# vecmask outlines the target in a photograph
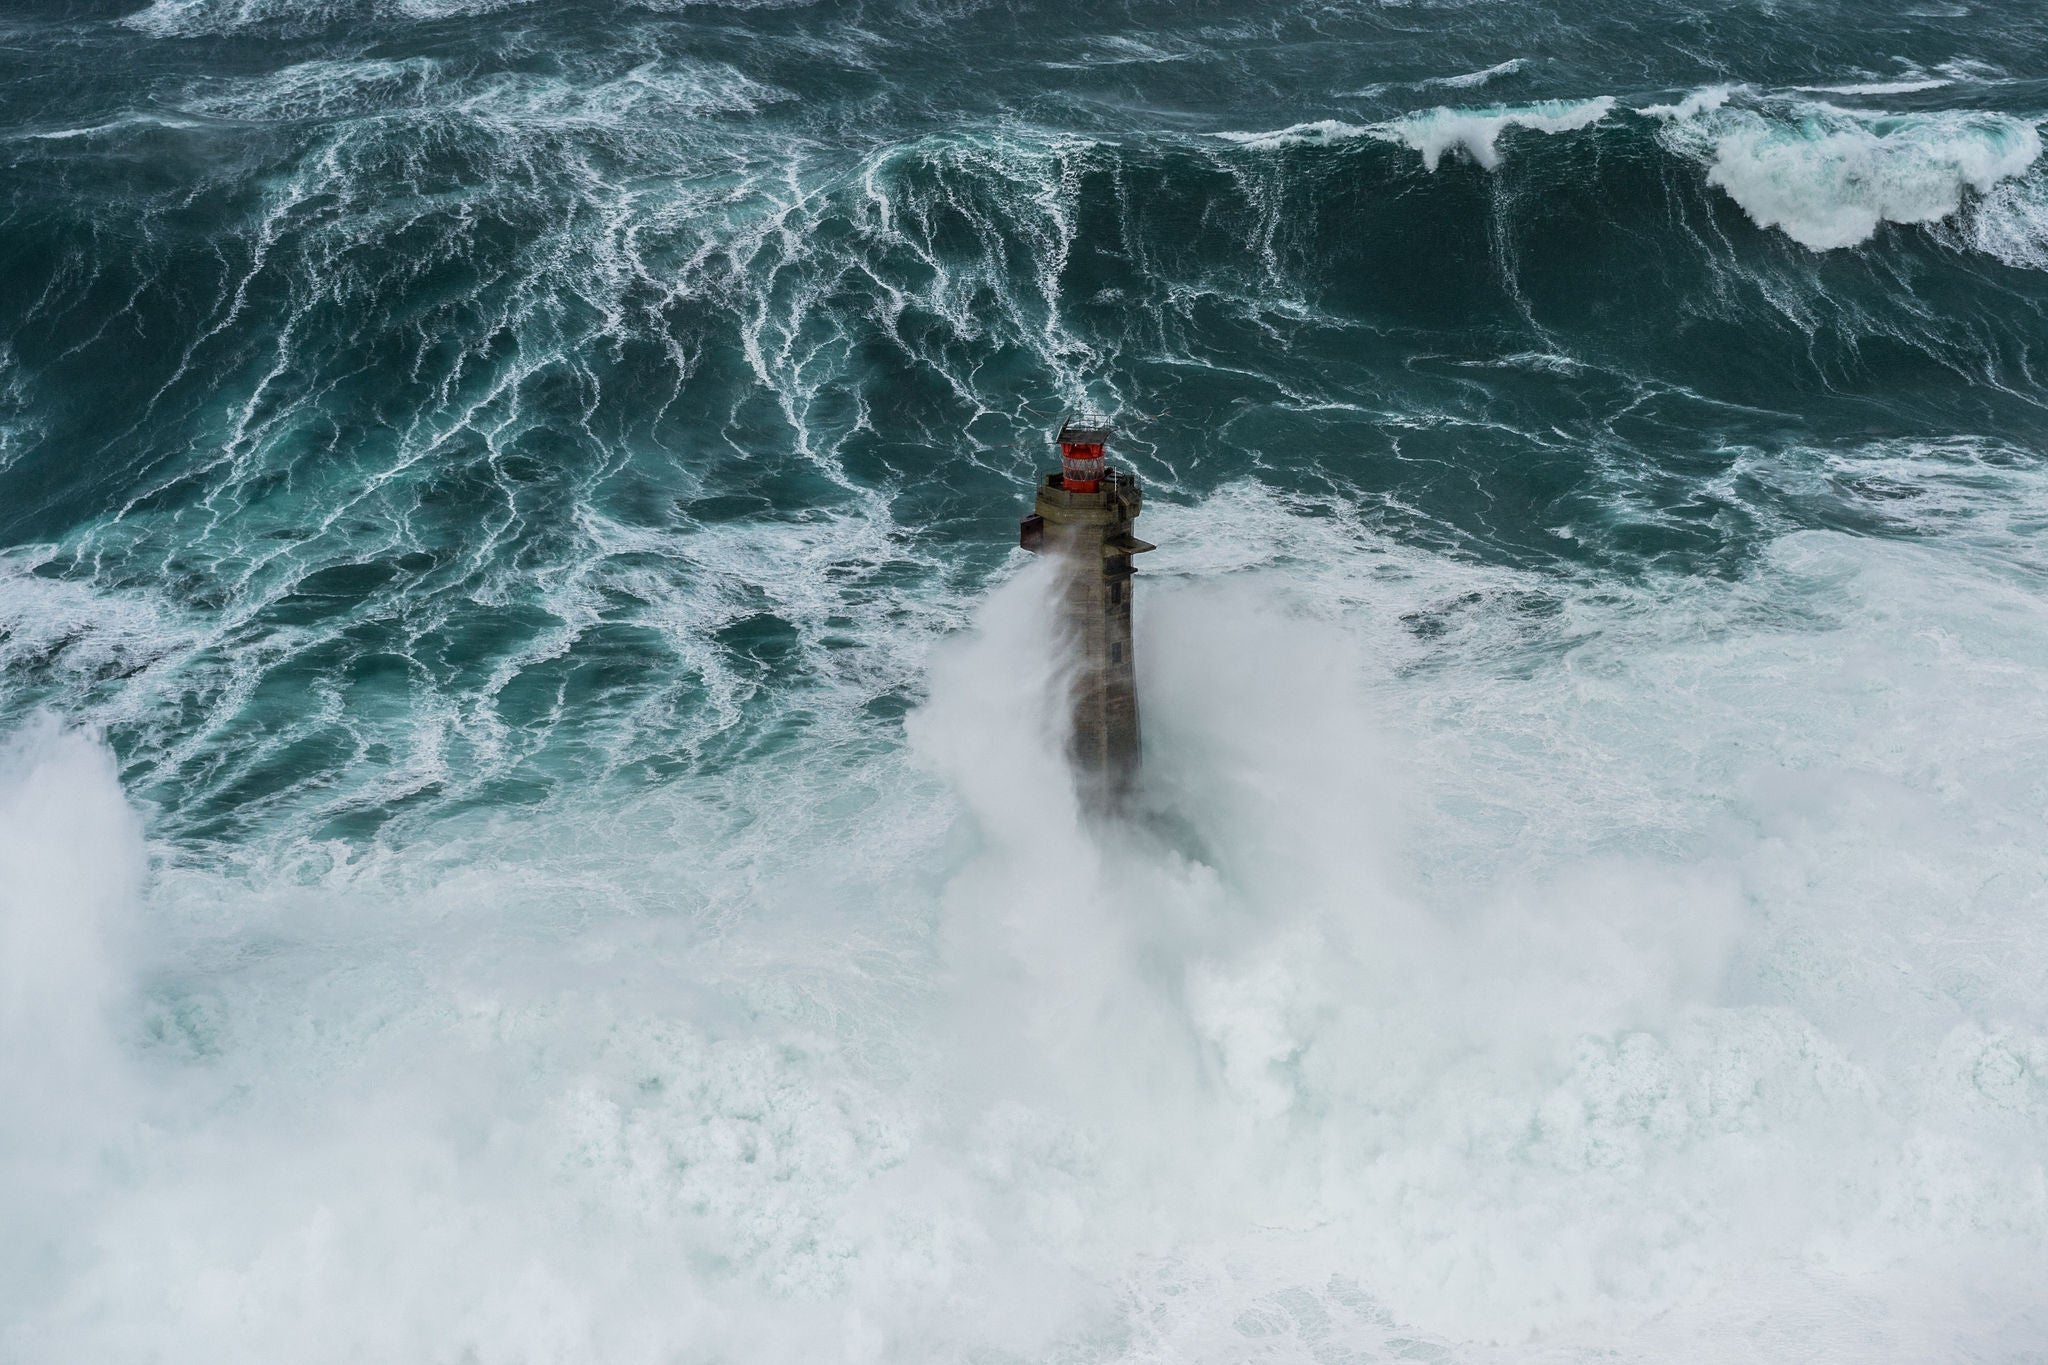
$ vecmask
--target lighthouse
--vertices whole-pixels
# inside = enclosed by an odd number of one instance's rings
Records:
[[[1021,521],[1020,543],[1024,549],[1053,556],[1057,564],[1058,624],[1074,651],[1070,753],[1084,800],[1098,810],[1120,809],[1137,783],[1141,753],[1132,629],[1133,557],[1156,547],[1134,537],[1131,528],[1142,507],[1142,494],[1134,475],[1109,467],[1105,450],[1113,432],[1108,419],[1090,416],[1065,420],[1056,436],[1062,463],[1036,486],[1034,510]]]

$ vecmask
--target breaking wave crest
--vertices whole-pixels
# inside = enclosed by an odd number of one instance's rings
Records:
[[[2029,170],[2041,156],[2041,139],[2034,125],[2002,114],[1954,112],[1913,115],[1874,114],[1811,103],[1765,110],[1745,107],[1680,105],[1662,135],[1668,147],[1706,163],[1709,182],[1724,190],[1758,225],[1777,229],[1815,251],[1866,243],[1884,223],[1929,224],[1953,217],[1971,194],[1983,196]]]
[[[1706,168],[1706,181],[1724,192],[1760,227],[1774,229],[1817,251],[1861,245],[1885,223],[1928,225],[1954,220],[1964,209],[1997,196],[1996,206],[1972,215],[1983,227],[1968,239],[2010,264],[2029,262],[2044,240],[2024,205],[2026,190],[1999,191],[2021,180],[2042,155],[2037,125],[2005,114],[1950,111],[1904,114],[1876,113],[1720,86],[1633,111],[1658,123],[1662,147]],[[1618,105],[1614,97],[1601,98],[1476,109],[1439,108],[1372,125],[1325,119],[1261,133],[1229,131],[1217,136],[1246,148],[1328,147],[1369,139],[1397,143],[1421,154],[1423,167],[1432,172],[1450,154],[1492,171],[1502,166],[1501,138],[1514,129],[1561,135],[1606,123]],[[1829,87],[1849,95],[1909,93],[1941,88],[1946,80]]]
[[[1550,101],[1530,105],[1471,110],[1441,107],[1382,124],[1360,126],[1331,120],[1302,124],[1268,133],[1224,132],[1217,136],[1250,148],[1274,148],[1296,145],[1328,145],[1364,136],[1406,145],[1421,154],[1425,168],[1433,172],[1447,152],[1457,151],[1487,170],[1497,168],[1502,158],[1497,144],[1504,131],[1522,129],[1551,134],[1575,131],[1602,121],[1614,107],[1616,101],[1606,96],[1583,101]]]
[[[1583,101],[1554,101],[1525,106],[1472,110],[1439,109],[1399,120],[1385,132],[1422,154],[1424,166],[1433,171],[1446,153],[1457,149],[1488,170],[1499,166],[1498,138],[1509,129],[1524,129],[1552,135],[1586,128],[1605,119],[1616,103],[1606,96]]]

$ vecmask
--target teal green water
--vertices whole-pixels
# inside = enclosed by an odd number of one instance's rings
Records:
[[[724,4],[447,0],[34,0],[0,18],[0,726],[9,1048],[20,1054],[0,1181],[25,1230],[0,1264],[0,1353],[24,1360],[766,1361],[2031,1359],[2040,1339],[2048,1050],[2041,929],[2048,402],[2048,19],[2020,3]],[[1055,765],[1038,585],[1012,546],[1061,412],[1112,412],[1161,545],[1139,603],[1153,807],[1177,843],[1077,829]]]
[[[726,763],[798,708],[869,709],[879,735],[920,688],[876,605],[947,624],[1003,561],[1018,489],[1044,460],[1047,423],[1077,403],[1135,413],[1124,455],[1165,500],[1192,502],[1239,478],[1373,508],[1392,536],[1545,573],[1739,573],[1788,524],[1882,529],[1894,503],[1851,487],[1804,502],[1734,476],[1745,451],[1964,440],[2018,459],[2044,428],[2036,371],[2043,319],[2034,20],[2024,6],[1972,25],[1903,12],[1871,22],[1826,5],[1776,19],[1734,7],[1553,11],[1086,11],[578,7],[572,10],[162,3],[131,14],[53,5],[9,20],[5,223],[7,703],[108,723],[130,786],[180,838],[221,846],[288,829],[354,841],[449,806],[532,805],[589,783],[658,781]],[[1752,218],[1782,198],[1846,247],[1817,252]],[[140,632],[41,608],[70,589],[148,616]],[[1683,119],[1635,112],[1735,81],[1728,104]],[[1927,88],[1832,97],[1796,87],[1861,81]],[[1586,112],[1583,128],[1544,130],[1543,101]]]

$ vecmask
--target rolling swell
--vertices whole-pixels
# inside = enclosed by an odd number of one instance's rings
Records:
[[[1084,401],[1148,413],[1135,463],[1160,488],[1197,498],[1252,470],[1286,488],[1379,501],[1408,533],[1503,563],[1736,569],[1758,550],[1756,509],[1697,487],[1743,448],[1878,430],[1924,439],[2039,427],[2040,301],[2025,285],[2039,138],[2004,115],[1921,116],[1895,202],[1831,204],[1830,139],[1885,146],[1851,113],[1813,131],[1811,105],[1712,97],[1645,115],[1603,104],[1413,116],[1386,126],[1102,139],[1016,125],[929,135],[866,150],[746,127],[794,97],[725,63],[657,57],[621,70],[484,71],[433,58],[304,61],[268,75],[175,84],[152,116],[12,138],[11,270],[10,379],[38,437],[11,457],[5,526],[15,579],[132,600],[98,620],[22,611],[5,656],[21,703],[102,707],[117,693],[131,782],[191,793],[177,805],[202,830],[310,799],[343,831],[462,770],[465,800],[538,800],[555,782],[638,767],[673,726],[757,729],[747,703],[771,668],[862,707],[915,691],[914,647],[828,647],[871,594],[939,630],[959,619],[962,598],[931,595],[955,537],[985,566],[1039,414]],[[1759,223],[1727,168],[1747,150],[1779,206],[1810,196],[1813,223],[1863,222],[1878,250],[1817,251]],[[781,553],[730,560],[730,527],[765,522]],[[269,712],[310,685],[329,697],[322,721]],[[271,736],[230,762],[205,735]],[[141,611],[159,623],[145,641],[120,624]]]

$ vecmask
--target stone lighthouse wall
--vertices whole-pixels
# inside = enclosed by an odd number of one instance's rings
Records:
[[[1152,548],[1131,534],[1143,498],[1132,475],[1114,473],[1093,493],[1070,492],[1052,475],[1039,487],[1033,516],[1025,522],[1023,543],[1057,559],[1060,626],[1073,659],[1071,756],[1084,797],[1094,804],[1113,807],[1122,803],[1135,786],[1142,757],[1132,630],[1133,555]]]

